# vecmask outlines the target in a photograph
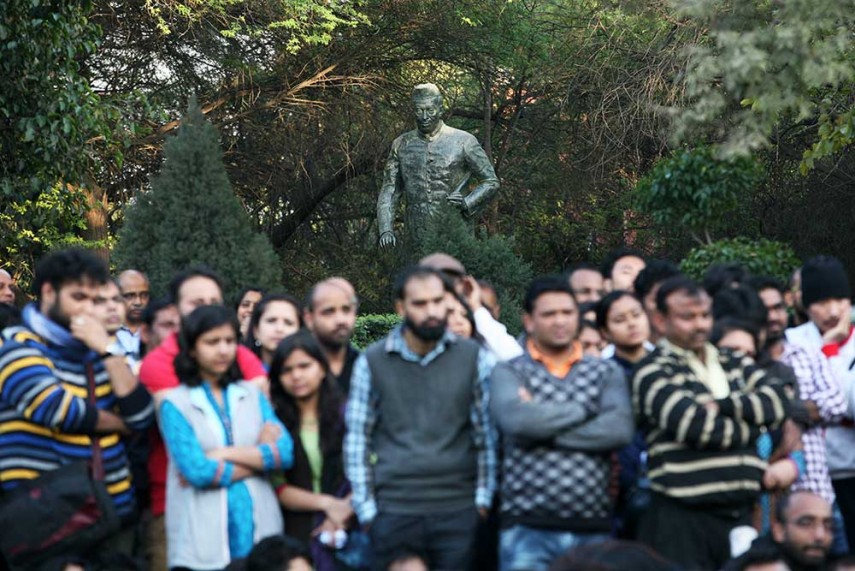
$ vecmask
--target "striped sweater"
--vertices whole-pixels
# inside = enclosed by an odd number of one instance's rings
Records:
[[[789,399],[782,384],[754,365],[753,360],[725,351],[719,353],[719,361],[726,375],[731,392],[727,397],[715,400],[707,387],[688,364],[684,356],[666,346],[660,346],[640,363],[633,378],[633,403],[639,425],[644,432],[649,446],[648,461],[651,488],[657,492],[688,504],[727,507],[751,503],[761,491],[761,478],[767,464],[758,457],[755,444],[759,435],[768,429],[777,428],[786,417]]]
[[[65,344],[52,343],[26,325],[4,329],[0,349],[0,486],[4,490],[12,489],[21,481],[36,478],[42,473],[76,460],[89,460],[92,456],[91,446],[98,415],[97,410],[87,401],[88,385],[86,374],[86,362],[92,363],[95,376],[97,408],[117,413],[131,430],[141,430],[150,427],[154,420],[154,409],[149,393],[140,385],[129,395],[119,399],[114,395],[108,374],[95,354],[74,340],[64,339]],[[135,509],[134,494],[126,450],[120,433],[106,433],[99,436],[105,472],[105,483],[123,520],[132,515]],[[45,335],[62,334],[56,324],[51,323],[45,328],[46,319],[31,309],[30,318],[41,323],[40,331]]]

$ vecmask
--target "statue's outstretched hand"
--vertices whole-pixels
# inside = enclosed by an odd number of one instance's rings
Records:
[[[380,236],[379,246],[383,249],[391,248],[396,246],[396,238],[393,232],[386,231],[382,233]]]

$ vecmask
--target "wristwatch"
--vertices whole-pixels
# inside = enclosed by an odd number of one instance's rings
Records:
[[[114,341],[107,346],[105,352],[99,355],[99,359],[105,359],[111,357],[126,357],[127,353],[125,351],[118,342]]]

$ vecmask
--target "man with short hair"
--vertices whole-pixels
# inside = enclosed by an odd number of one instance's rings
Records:
[[[373,569],[384,570],[402,549],[427,554],[430,569],[467,569],[470,560],[476,525],[491,505],[495,486],[496,453],[494,436],[488,414],[487,381],[495,360],[473,340],[459,338],[446,330],[448,311],[444,281],[434,269],[413,266],[400,274],[395,284],[396,310],[404,321],[385,338],[370,346],[356,361],[346,415],[347,431],[344,444],[345,468],[353,489],[352,503],[361,525],[370,527],[374,552]]]
[[[165,339],[178,332],[180,325],[180,317],[174,303],[166,297],[150,300],[143,312],[140,329],[141,352],[145,355],[157,348]]]
[[[108,489],[125,529],[107,542],[98,550],[120,550],[130,555],[132,538],[130,531],[136,515],[134,493],[125,446],[120,435],[130,430],[146,430],[154,421],[154,409],[151,397],[130,371],[123,353],[111,347],[109,334],[93,313],[93,305],[101,286],[110,280],[106,264],[89,251],[73,249],[53,253],[40,260],[36,267],[34,283],[38,301],[24,308],[22,325],[4,329],[0,351],[0,480],[4,491],[11,491],[19,484],[74,461],[101,457]]]
[[[148,536],[148,549],[151,569],[157,571],[166,570],[166,538],[164,518],[167,468],[166,450],[159,432],[153,429],[150,440],[151,448],[148,464],[152,519]],[[181,272],[174,277],[169,285],[169,291],[180,316],[185,317],[198,307],[205,305],[223,305],[222,287],[219,276],[209,268],[198,266]],[[179,352],[177,331],[165,339],[143,359],[139,374],[140,380],[158,401],[162,398],[162,392],[177,387],[179,382],[175,369],[174,361]],[[243,378],[266,384],[266,373],[259,359],[246,346],[238,345],[236,360]]]
[[[122,272],[119,276],[118,283],[125,306],[125,320],[121,327],[116,334],[119,342],[133,358],[139,360],[141,356],[140,345],[140,331],[142,312],[150,298],[150,288],[148,279],[144,273],[131,269]]]
[[[578,304],[582,304],[588,302],[598,302],[605,294],[605,287],[603,275],[600,272],[593,264],[583,262],[572,265],[566,273],[566,278]]]
[[[357,316],[358,301],[354,287],[344,278],[334,277],[322,281],[314,285],[306,299],[303,318],[307,328],[314,334],[324,352],[333,373],[343,394],[348,395],[353,366],[360,352],[350,344]]]
[[[633,291],[634,281],[638,274],[646,265],[643,253],[634,248],[621,247],[609,253],[602,265],[601,272],[604,279],[604,284],[606,292],[620,290]]]
[[[772,524],[772,536],[779,546],[790,571],[822,571],[825,567],[833,536],[832,505],[820,496],[807,491],[799,491],[784,496],[777,502],[775,518]]]
[[[503,435],[504,457],[502,477],[500,560],[503,571],[546,570],[552,562],[572,547],[606,540],[609,535],[613,503],[609,493],[611,453],[631,442],[635,430],[629,392],[622,372],[614,362],[583,355],[581,345],[576,338],[579,320],[578,308],[566,279],[557,275],[535,279],[526,293],[524,320],[526,335],[525,354],[496,366],[491,383],[491,411]]]
[[[788,399],[783,384],[770,377],[749,358],[723,350],[719,352],[709,341],[712,326],[711,299],[704,289],[687,277],[672,277],[662,284],[657,295],[657,311],[653,318],[665,335],[656,349],[639,363],[633,379],[633,402],[640,427],[646,433],[650,486],[652,491],[651,506],[641,520],[639,539],[668,558],[691,569],[718,569],[730,558],[730,531],[748,524],[752,507],[760,493],[766,464],[758,456],[755,443],[762,432],[779,427],[787,417]]]
[[[662,283],[669,278],[682,275],[682,273],[677,265],[669,260],[663,259],[654,259],[647,262],[644,268],[639,272],[634,281],[634,291],[641,298],[643,306],[651,323],[651,341],[655,343],[661,337],[661,333],[652,326],[653,317],[656,311],[656,296]]]
[[[15,285],[14,280],[9,272],[4,269],[0,269],[0,304],[5,304],[11,306],[13,306],[15,302]]]

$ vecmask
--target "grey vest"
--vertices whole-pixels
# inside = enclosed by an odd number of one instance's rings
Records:
[[[478,382],[478,344],[468,339],[457,339],[446,344],[446,349],[426,366],[403,359],[399,353],[387,352],[384,339],[373,345],[365,353],[371,373],[372,389],[377,401],[377,420],[372,437],[373,452],[377,455],[374,470],[375,497],[381,511],[406,514],[419,514],[458,510],[473,506],[477,476],[477,451],[474,439],[471,415],[475,387]]]
[[[170,460],[167,473],[166,522],[168,567],[185,567],[198,570],[222,569],[230,563],[228,533],[227,488],[197,489],[181,483],[175,463]],[[228,391],[239,391],[236,406],[230,411],[234,446],[249,446],[257,444],[263,423],[258,389],[248,383],[243,382],[232,386]],[[260,475],[243,480],[250,494],[252,502],[255,541],[283,532],[283,522],[277,498],[269,481]],[[212,431],[205,411],[194,402],[189,388],[182,385],[167,393],[166,399],[176,406],[190,425],[203,450],[226,446],[224,442]]]

